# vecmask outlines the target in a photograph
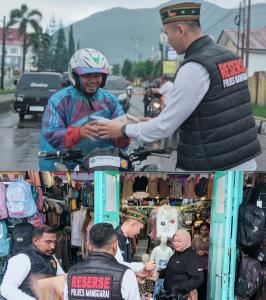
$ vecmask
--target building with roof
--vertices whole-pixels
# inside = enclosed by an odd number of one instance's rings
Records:
[[[20,73],[22,69],[23,44],[23,36],[20,36],[17,28],[9,28],[6,35],[6,45],[5,50],[6,48],[5,63],[5,69],[10,72],[15,73]],[[26,56],[26,61],[25,70],[29,70],[33,69],[32,62],[32,57],[31,50],[29,49]],[[3,28],[0,28],[0,65],[1,67],[2,56],[3,34]]]
[[[265,26],[250,31],[250,48],[249,61],[248,76],[252,76],[256,72],[266,71],[266,26]],[[242,39],[240,35],[239,42],[239,48],[238,45],[238,29],[224,29],[220,35],[217,41],[217,43],[241,55]],[[245,63],[246,51],[246,46],[245,48],[246,43],[244,41],[243,57]]]

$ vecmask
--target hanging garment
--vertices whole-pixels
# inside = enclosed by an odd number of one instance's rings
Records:
[[[133,193],[133,189],[134,179],[132,178],[126,178],[123,183],[122,199],[126,199],[126,200],[130,198],[131,196],[132,198]]]
[[[82,236],[81,231],[82,233],[82,228],[85,218],[86,214],[86,210],[84,209],[82,210],[76,211],[72,213],[71,232],[71,245],[81,247],[82,243]]]
[[[142,177],[137,176],[135,179],[133,186],[133,192],[146,192],[147,187],[148,183],[148,178],[145,176],[140,176]]]
[[[198,198],[196,194],[195,193],[195,185],[194,178],[195,177],[191,176],[187,178],[185,182],[184,189],[184,198],[192,199],[196,199]]]
[[[164,205],[160,207],[159,206],[157,213],[156,222],[156,226],[157,236],[158,238],[163,235],[167,236],[168,238],[172,238],[179,226],[180,216],[180,212],[178,208],[169,206],[168,205]]]
[[[177,199],[182,198],[183,194],[182,193],[182,185],[178,178],[175,178],[173,177],[169,179],[170,191],[170,198],[172,198]]]
[[[163,179],[165,178],[159,178],[158,183],[158,187],[159,197],[162,198],[169,198],[170,196],[170,190],[169,179],[167,178]]]
[[[148,188],[147,192],[149,193],[149,197],[151,198],[155,198],[159,196],[158,187],[158,178],[154,176],[152,176],[148,178]]]

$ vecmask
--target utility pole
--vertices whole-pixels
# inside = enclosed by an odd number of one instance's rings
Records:
[[[241,24],[241,12],[242,8],[241,3],[240,1],[239,8],[239,12],[238,16],[236,16],[235,20],[235,24],[236,24],[238,29],[237,30],[237,53],[239,56],[240,48],[240,40]]]
[[[241,52],[241,57],[243,61],[244,59],[244,54],[245,42],[246,26],[246,0],[244,0],[243,3],[243,15],[242,26],[243,30],[242,35]]]
[[[247,30],[246,47],[246,69],[248,69],[249,65],[249,60],[250,44],[250,31],[251,15],[251,0],[248,0],[248,4],[247,19]]]
[[[2,52],[1,69],[1,88],[3,91],[4,87],[4,83],[5,67],[5,52],[6,36],[6,30],[5,19],[5,15],[3,18],[3,23],[2,36],[3,34],[2,39]]]

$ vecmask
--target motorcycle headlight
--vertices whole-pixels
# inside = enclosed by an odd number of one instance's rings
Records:
[[[20,96],[18,96],[17,98],[16,96],[16,101],[19,102],[23,102],[24,98]]]
[[[118,98],[119,101],[125,101],[127,97],[127,94],[125,93],[123,93],[119,95]]]
[[[160,103],[156,103],[156,102],[153,104],[155,109],[159,109],[160,107]]]

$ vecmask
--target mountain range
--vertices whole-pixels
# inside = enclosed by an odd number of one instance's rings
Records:
[[[141,9],[129,9],[117,7],[104,11],[96,13],[86,18],[72,24],[73,28],[75,43],[79,42],[80,48],[89,47],[94,48],[104,53],[111,64],[118,63],[122,63],[126,58],[134,61],[142,59],[146,59],[159,49],[159,40],[162,27],[159,11],[160,8],[178,2],[174,0],[165,3],[157,7]],[[236,28],[235,19],[239,12],[238,8],[232,9],[227,9],[205,1],[196,1],[202,3],[201,12],[201,25],[204,32],[212,36],[217,40],[223,29]],[[251,11],[251,28],[256,28],[264,26],[266,22],[265,16],[266,12],[266,4],[253,4]],[[66,36],[68,36],[69,27],[66,27]]]

